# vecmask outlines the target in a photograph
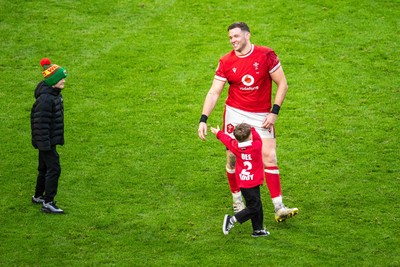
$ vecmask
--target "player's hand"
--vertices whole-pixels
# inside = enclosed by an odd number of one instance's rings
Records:
[[[220,130],[219,126],[216,127],[218,128],[215,128],[211,127],[211,129],[212,133],[216,135]]]
[[[262,127],[267,129],[271,130],[275,124],[277,117],[277,115],[273,113],[269,113],[265,119],[262,125]]]
[[[198,132],[198,136],[204,141],[206,140],[207,130],[207,124],[203,122],[200,122],[199,125]]]

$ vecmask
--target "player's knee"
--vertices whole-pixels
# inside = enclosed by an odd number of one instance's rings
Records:
[[[274,151],[271,151],[267,152],[263,152],[263,160],[264,164],[268,166],[275,165],[277,164],[277,159],[276,152]]]

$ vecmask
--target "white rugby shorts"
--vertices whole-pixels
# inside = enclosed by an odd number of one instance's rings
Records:
[[[246,123],[250,125],[255,128],[255,129],[259,134],[261,138],[275,138],[275,129],[273,128],[270,130],[261,127],[262,124],[268,113],[261,113],[249,112],[234,108],[230,107],[231,106],[226,105],[224,115],[224,132],[234,138],[233,131],[235,126],[241,123]]]

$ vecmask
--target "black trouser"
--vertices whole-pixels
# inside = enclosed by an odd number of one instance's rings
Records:
[[[39,151],[38,169],[38,173],[35,192],[35,197],[42,196],[44,192],[45,203],[55,200],[54,199],[57,193],[58,183],[61,172],[61,168],[59,159],[59,155],[56,150],[56,146],[52,146],[50,151]]]
[[[250,219],[251,219],[253,230],[263,230],[263,209],[261,200],[260,189],[260,185],[252,188],[240,188],[246,203],[246,208],[234,215],[239,223],[242,223]]]

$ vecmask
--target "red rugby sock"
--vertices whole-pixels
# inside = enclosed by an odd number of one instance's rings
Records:
[[[231,192],[234,193],[240,192],[240,189],[237,182],[235,172],[233,169],[233,173],[231,170],[227,170],[226,173]]]
[[[272,166],[274,167],[267,167],[265,170],[265,176],[268,189],[269,189],[271,198],[273,198],[281,196],[282,194],[280,179],[279,168],[276,166]]]

